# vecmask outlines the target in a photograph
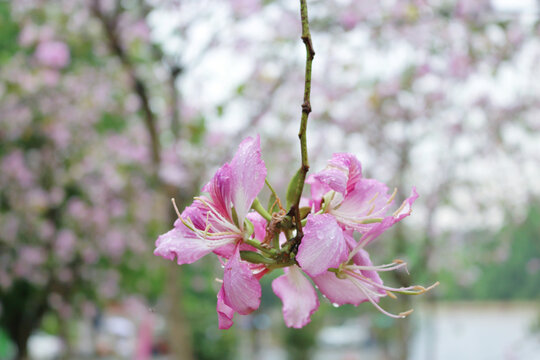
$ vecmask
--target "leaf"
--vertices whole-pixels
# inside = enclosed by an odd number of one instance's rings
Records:
[[[301,169],[299,169],[292,178],[288,185],[286,198],[287,200],[287,208],[290,208],[295,202],[298,197],[298,192],[299,184],[298,184],[300,177]]]

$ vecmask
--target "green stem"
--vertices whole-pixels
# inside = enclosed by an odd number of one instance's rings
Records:
[[[262,246],[261,243],[256,240],[250,239],[246,239],[248,240],[244,240],[245,243],[252,246],[261,251],[269,255],[274,255],[276,254],[276,250],[272,249],[269,249]]]
[[[298,135],[300,141],[301,159],[301,166],[299,172],[298,188],[296,194],[297,196],[293,206],[296,217],[297,226],[297,230],[301,236],[302,234],[302,226],[299,217],[299,204],[301,197],[307,173],[309,169],[306,134],[308,118],[311,111],[310,95],[311,91],[312,64],[315,53],[313,47],[309,25],[308,13],[306,0],[300,0],[300,11],[302,27],[302,33],[301,38],[305,46],[306,50],[305,81],[304,84],[304,96],[302,106],[302,111],[300,127]]]
[[[272,217],[268,212],[262,205],[258,199],[259,198],[255,198],[252,205],[252,209],[259,213],[262,217],[268,221],[272,221]]]
[[[280,199],[279,198],[273,187],[271,185],[267,179],[266,177],[265,179],[265,183],[273,195],[276,199]]]

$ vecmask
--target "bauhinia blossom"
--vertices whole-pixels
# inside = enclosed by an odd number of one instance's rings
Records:
[[[176,261],[179,265],[191,263],[210,253],[217,254],[224,267],[222,285],[217,295],[217,309],[219,328],[227,329],[232,325],[235,312],[245,316],[259,307],[261,294],[260,278],[271,271],[284,267],[284,274],[273,281],[272,286],[275,293],[282,301],[285,324],[290,327],[301,328],[310,322],[310,318],[320,305],[314,283],[322,294],[333,303],[357,305],[369,301],[380,311],[392,317],[405,317],[410,311],[396,315],[388,313],[378,303],[381,297],[396,294],[420,294],[430,289],[419,286],[397,288],[385,286],[379,273],[405,268],[406,264],[399,260],[383,265],[373,265],[365,247],[388,229],[411,213],[412,205],[418,196],[414,187],[410,196],[394,212],[390,212],[396,192],[389,194],[387,186],[375,180],[363,178],[360,162],[351,154],[334,154],[327,167],[306,180],[311,186],[312,198],[301,201],[312,209],[296,221],[293,212],[283,210],[270,215],[261,205],[257,196],[265,184],[266,168],[261,156],[259,137],[244,140],[230,163],[223,165],[203,189],[204,195],[195,198],[193,203],[181,213],[172,230],[157,239],[155,254]],[[274,192],[277,205],[282,203]],[[299,222],[302,226],[302,233],[297,228]]]
[[[254,229],[247,216],[253,202],[264,185],[266,174],[266,168],[260,152],[260,138],[245,139],[240,145],[238,151],[231,162],[224,165],[217,171],[213,178],[203,189],[208,195],[197,197],[192,205],[186,208],[175,223],[174,228],[157,239],[154,253],[171,260],[176,258],[178,265],[191,263],[212,252],[227,259],[224,271],[223,284],[218,297],[224,308],[223,314],[229,314],[229,308],[245,316],[259,307],[261,290],[259,282],[248,264],[240,259],[240,250],[252,234]],[[227,328],[233,323],[220,321],[220,327]],[[218,314],[221,309],[218,303]]]

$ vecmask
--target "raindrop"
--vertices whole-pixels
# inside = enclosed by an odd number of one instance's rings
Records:
[[[336,303],[332,303],[332,306],[336,308],[339,308],[340,305]]]

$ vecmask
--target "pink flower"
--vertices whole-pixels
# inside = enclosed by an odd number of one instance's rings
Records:
[[[238,150],[231,162],[224,165],[217,171],[213,178],[202,190],[209,195],[197,197],[192,205],[186,208],[174,225],[173,229],[157,239],[154,254],[172,260],[176,258],[178,265],[192,263],[211,252],[228,259],[224,271],[223,285],[218,296],[218,315],[220,322],[220,328],[226,328],[232,324],[222,319],[232,319],[229,308],[241,314],[248,314],[259,307],[261,291],[256,273],[260,272],[260,266],[253,267],[240,259],[240,249],[253,249],[243,242],[249,238],[255,230],[260,234],[260,223],[255,227],[249,219],[253,219],[258,222],[257,217],[247,216],[252,204],[264,185],[266,174],[266,168],[261,156],[259,137],[245,139],[240,145]]]
[[[68,65],[70,61],[70,54],[68,46],[64,42],[56,41],[43,41],[38,44],[34,55],[40,64],[49,67],[56,69],[61,69]]]
[[[387,186],[377,180],[362,178],[361,165],[357,158],[353,154],[336,153],[328,163],[327,167],[320,172],[310,177],[309,182],[312,188],[313,203],[316,210],[321,209],[326,213],[333,215],[340,226],[344,228],[358,231],[364,233],[370,229],[377,223],[383,220],[395,197],[395,192],[389,195]],[[418,196],[413,188],[413,195],[404,202],[410,206]]]
[[[281,210],[269,215],[255,199],[265,183],[266,169],[260,153],[260,141],[258,137],[244,140],[230,163],[224,164],[202,190],[207,194],[200,196],[178,216],[173,229],[157,238],[154,254],[176,261],[179,265],[192,263],[212,252],[219,256],[224,268],[222,285],[217,295],[216,310],[220,329],[229,329],[233,324],[234,313],[247,315],[259,307],[261,295],[260,278],[273,269],[284,268],[284,274],[273,281],[272,288],[281,301],[284,320],[288,327],[301,328],[310,322],[310,316],[320,307],[313,281],[325,297],[337,305],[348,304],[356,305],[368,301],[382,312],[392,317],[405,317],[409,312],[393,315],[381,308],[378,303],[381,297],[395,293],[418,294],[429,290],[420,286],[393,288],[385,285],[378,273],[403,268],[406,264],[398,260],[385,265],[373,265],[365,247],[395,224],[410,214],[412,205],[418,196],[415,189],[395,212],[387,214],[396,193],[388,194],[388,188],[377,180],[363,178],[360,161],[350,154],[334,154],[325,169],[310,177],[312,199],[302,199],[302,204],[311,208],[311,213],[304,218],[293,221],[277,200]],[[359,233],[359,241],[355,240],[355,232]],[[302,232],[295,228],[302,223]],[[250,212],[252,206],[258,212]]]

